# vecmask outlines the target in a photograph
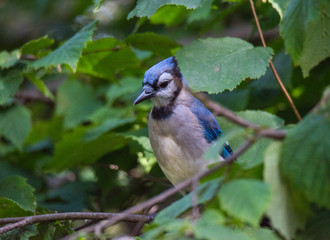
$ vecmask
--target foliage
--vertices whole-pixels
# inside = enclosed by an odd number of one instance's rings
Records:
[[[145,102],[133,107],[132,103],[140,91],[144,72],[160,60],[175,55],[187,83],[195,91],[208,92],[211,99],[234,111],[239,116],[261,127],[287,131],[287,137],[282,141],[257,137],[253,131],[234,124],[224,117],[216,117],[224,134],[205,154],[205,158],[215,158],[227,139],[235,152],[249,138],[257,141],[228,168],[222,169],[200,181],[197,191],[184,195],[178,194],[173,198],[155,206],[159,213],[155,219],[141,230],[138,224],[118,224],[118,228],[109,228],[98,238],[102,239],[133,234],[142,239],[213,239],[271,240],[288,239],[330,239],[329,226],[330,216],[330,153],[329,129],[330,123],[329,78],[330,34],[330,3],[326,0],[284,0],[254,1],[265,34],[268,48],[260,47],[248,0],[193,0],[81,1],[32,1],[28,4],[13,0],[2,3],[0,29],[4,33],[0,43],[0,90],[0,218],[70,211],[118,212],[161,193],[169,186],[156,162],[148,138],[147,125],[151,102]],[[73,232],[73,228],[81,223],[74,221],[56,221],[26,226],[0,235],[0,239],[58,239]],[[268,64],[271,59],[304,119],[298,123],[285,99]],[[191,211],[196,195],[201,217],[191,220]]]

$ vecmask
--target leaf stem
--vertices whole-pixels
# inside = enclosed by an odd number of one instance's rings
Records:
[[[270,66],[279,85],[289,103],[294,113],[299,121],[301,121],[301,117],[293,101],[284,85],[279,76],[271,59],[269,62]],[[257,15],[255,9],[253,0],[250,0],[250,3],[252,11],[257,27],[259,34],[263,47],[266,47],[266,44],[264,38],[263,33],[261,29]]]

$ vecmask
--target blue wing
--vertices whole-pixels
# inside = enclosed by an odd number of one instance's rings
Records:
[[[204,132],[204,136],[206,140],[210,143],[217,139],[218,136],[222,135],[222,132],[219,125],[214,116],[199,100],[195,99],[191,107],[191,110],[198,119],[203,128]],[[224,158],[228,158],[233,152],[230,146],[226,143],[220,155]]]

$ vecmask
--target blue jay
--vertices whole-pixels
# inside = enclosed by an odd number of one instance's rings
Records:
[[[185,180],[206,169],[209,163],[202,157],[204,153],[215,139],[222,134],[220,127],[212,113],[198,100],[191,94],[190,90],[181,73],[175,57],[170,57],[158,63],[145,72],[142,92],[136,99],[133,104],[135,105],[150,98],[155,103],[150,113],[148,126],[150,142],[159,164],[162,170],[171,183],[175,185]],[[229,157],[233,151],[227,143],[224,147],[218,160],[222,160]]]

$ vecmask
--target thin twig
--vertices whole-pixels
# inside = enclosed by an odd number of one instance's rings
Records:
[[[132,222],[146,222],[144,223],[150,222],[151,218],[149,216],[132,214],[133,215],[127,215],[123,216],[121,213],[112,213],[90,212],[68,212],[64,213],[59,213],[47,214],[31,216],[24,217],[4,218],[0,219],[0,225],[11,223],[13,224],[4,226],[0,228],[0,234],[7,232],[13,229],[18,228],[40,222],[45,222],[63,220],[82,220],[86,219],[97,220],[103,220],[108,219],[114,217],[120,217],[121,221]]]
[[[270,59],[269,62],[270,66],[279,85],[290,105],[296,116],[299,121],[301,120],[301,117],[293,101],[285,87],[278,74],[276,70],[272,61]],[[263,33],[261,29],[257,15],[255,9],[253,0],[250,0],[250,3],[253,15],[256,22],[257,27],[259,34],[263,47],[266,47],[266,44],[264,38]]]
[[[236,151],[227,159],[219,163],[210,169],[207,170],[200,173],[195,176],[184,181],[174,187],[169,189],[154,197],[144,202],[138,204],[122,212],[120,216],[117,216],[107,220],[90,226],[80,231],[86,233],[91,232],[95,232],[95,229],[103,229],[116,223],[126,216],[136,212],[140,211],[164,200],[182,190],[188,187],[192,182],[200,179],[235,161],[235,159],[247,150],[250,146],[254,144],[255,139],[249,139]],[[76,238],[79,234],[79,231],[75,233],[62,238],[62,240],[67,240]]]

